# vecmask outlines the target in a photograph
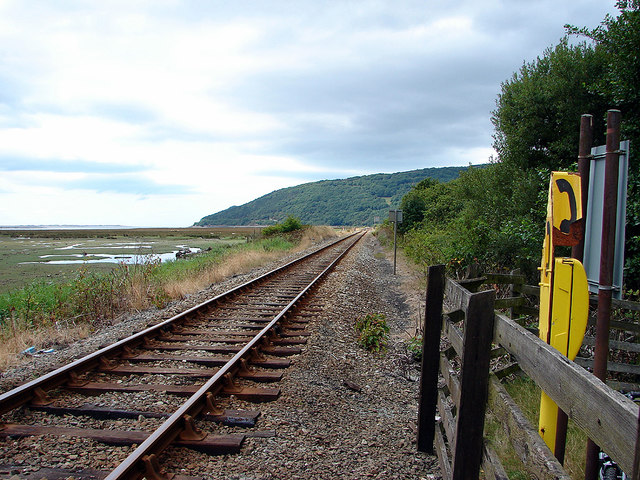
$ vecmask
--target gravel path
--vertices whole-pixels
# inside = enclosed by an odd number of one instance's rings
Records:
[[[317,290],[317,303],[323,304],[323,312],[309,324],[308,330],[313,333],[302,354],[295,356],[280,385],[283,394],[276,402],[258,405],[246,403],[246,409],[258,409],[262,412],[255,429],[266,433],[263,437],[248,437],[239,455],[210,457],[187,449],[170,449],[165,458],[170,471],[199,478],[236,480],[357,478],[398,479],[432,479],[440,478],[436,458],[416,451],[416,432],[419,372],[415,363],[410,363],[406,351],[407,332],[413,332],[420,307],[420,295],[415,288],[415,279],[401,261],[398,266],[398,275],[394,276],[392,264],[373,236],[368,234],[342,261]],[[386,354],[371,354],[356,345],[355,320],[368,313],[385,313],[392,335]],[[226,290],[234,283],[246,281],[245,277],[233,279],[161,311],[145,312],[124,320],[117,326],[118,337],[146,323],[170,317],[188,304],[198,303],[211,296],[214,290]],[[56,354],[57,359],[80,354],[110,340],[116,329],[107,329],[102,334]],[[41,358],[17,371],[3,374],[3,390],[22,377],[29,378],[42,368]],[[238,428],[216,427],[217,433],[240,432]]]

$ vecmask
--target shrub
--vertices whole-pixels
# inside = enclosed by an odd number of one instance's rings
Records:
[[[416,362],[421,362],[422,358],[423,350],[423,339],[422,335],[418,335],[411,337],[407,345],[407,351]]]
[[[283,222],[263,228],[262,232],[263,236],[267,237],[280,234],[301,230],[304,226],[298,218],[289,215]]]
[[[389,327],[386,323],[386,318],[384,314],[368,314],[364,317],[356,320],[355,328],[359,335],[358,342],[362,347],[370,351],[375,352],[384,351],[389,338]]]

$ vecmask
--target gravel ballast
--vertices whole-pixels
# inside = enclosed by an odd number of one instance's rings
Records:
[[[367,234],[346,256],[314,293],[312,303],[322,305],[322,312],[311,320],[307,329],[311,334],[302,354],[291,357],[292,362],[279,386],[282,392],[278,401],[260,404],[236,402],[233,407],[259,410],[261,415],[245,442],[240,454],[212,456],[186,449],[171,448],[160,462],[172,472],[207,479],[235,479],[239,480],[355,478],[398,479],[440,479],[436,457],[416,451],[416,433],[419,386],[418,364],[410,362],[406,349],[408,333],[413,333],[420,308],[420,293],[406,294],[406,284],[414,280],[400,261],[397,275],[393,276],[393,265],[373,235]],[[148,323],[155,323],[232,286],[256,275],[257,271],[250,275],[234,278],[164,309],[139,313],[87,340],[56,353],[56,360],[80,356]],[[365,351],[356,343],[355,320],[369,313],[383,313],[392,331],[387,352],[378,354]],[[3,391],[47,368],[42,358],[4,374],[2,380]],[[73,453],[73,439],[65,439],[69,444],[67,454],[95,460],[101,455],[100,446],[81,442],[82,453]],[[17,453],[18,444],[0,443],[0,464]],[[243,433],[242,428],[207,425],[202,427],[215,433]],[[43,452],[56,440],[41,437]],[[29,454],[22,452],[26,465]],[[67,461],[65,467],[73,467],[73,462]]]

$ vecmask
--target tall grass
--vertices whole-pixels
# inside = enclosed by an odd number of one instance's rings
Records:
[[[509,439],[502,426],[500,420],[496,418],[489,412],[485,426],[485,433],[498,455],[510,479],[530,479],[521,462],[510,443]],[[538,427],[539,409],[541,390],[530,378],[523,376],[504,384],[505,388],[534,428]],[[587,438],[584,432],[571,421],[569,421],[566,447],[564,468],[571,478],[584,478],[586,444]]]
[[[249,243],[227,246],[223,244],[195,256],[172,262],[163,263],[152,261],[132,265],[120,264],[108,273],[93,272],[87,267],[80,269],[73,278],[63,283],[56,283],[40,280],[20,289],[0,295],[0,369],[14,362],[16,353],[32,345],[41,348],[57,343],[62,343],[87,334],[103,324],[112,322],[117,316],[125,312],[144,309],[153,306],[162,307],[172,300],[203,289],[232,275],[243,273],[274,260],[297,248],[304,248],[309,243],[336,235],[335,231],[311,228],[295,241],[282,237],[273,237]]]

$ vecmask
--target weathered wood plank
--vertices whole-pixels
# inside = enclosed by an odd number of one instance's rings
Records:
[[[523,284],[525,285],[514,285],[514,290],[520,293],[539,297],[540,293],[538,292],[540,291],[539,286],[535,286],[529,285]]]
[[[604,383],[514,322],[504,315],[496,314],[495,327],[495,339],[515,357],[523,371],[533,379],[590,438],[604,450],[626,471],[631,471],[633,463],[635,441],[637,434],[637,419],[639,407],[629,399],[607,387]]]
[[[452,479],[457,480],[472,478],[478,478],[481,466],[484,422],[488,390],[488,382],[490,355],[493,332],[495,291],[489,290],[476,293],[470,296],[466,315],[464,335],[464,349],[462,357],[462,362],[460,400],[458,408],[456,424],[455,444],[452,467]]]
[[[452,400],[457,407],[460,403],[460,383],[456,373],[451,364],[444,354],[440,354],[440,371],[445,381],[446,386],[449,390]],[[454,437],[450,437],[451,439]]]
[[[621,382],[609,379],[608,379],[606,383],[611,389],[618,391],[640,391],[640,383]]]
[[[496,419],[500,421],[508,435],[515,451],[532,477],[539,479],[563,479],[570,480],[570,476],[565,472],[562,466],[553,455],[536,430],[529,422],[517,405],[509,395],[495,375],[491,375],[489,382],[489,408],[495,415]]]
[[[442,425],[444,429],[446,436],[450,443],[450,448],[454,448],[451,442],[453,442],[455,438],[455,422],[452,411],[447,402],[446,397],[441,390],[438,393],[438,411],[440,415]]]
[[[621,330],[634,333],[640,333],[640,324],[631,322],[623,322],[614,320],[610,320],[610,328]],[[588,325],[596,325],[596,316],[589,316],[588,321]]]
[[[520,306],[514,307],[513,312],[513,316],[520,315],[525,315],[537,317],[539,314],[539,309],[536,307],[532,307],[525,305]]]
[[[468,278],[462,279],[457,281],[457,283],[470,292],[474,293],[477,292],[478,288],[486,282],[486,277],[482,276],[484,277]]]
[[[634,343],[618,341],[609,339],[609,345],[610,349],[626,350],[625,351],[640,353],[640,343]],[[583,342],[584,346],[585,345],[595,346],[595,338],[590,336],[585,336]]]
[[[428,280],[426,294],[425,319],[423,335],[420,395],[418,417],[418,430],[417,445],[419,451],[433,453],[435,426],[434,420],[436,409],[438,387],[439,349],[442,325],[442,309],[444,293],[445,269],[444,265],[429,266],[428,273]]]
[[[445,288],[445,294],[447,301],[451,306],[453,311],[458,310],[467,310],[472,293],[455,281],[451,279],[447,278]]]
[[[495,284],[507,284],[522,285],[525,283],[526,277],[520,274],[510,274],[490,273],[485,274],[486,283]]]
[[[435,439],[435,448],[439,463],[442,477],[443,480],[452,480],[452,472],[449,457],[447,453],[446,444],[443,436],[441,427],[439,423],[436,424]]]
[[[482,467],[485,473],[484,477],[488,480],[509,480],[509,479],[496,453],[485,441],[483,447],[483,454]]]
[[[498,309],[506,308],[519,307],[524,305],[526,301],[524,297],[508,297],[510,298],[495,299],[495,308]]]
[[[607,364],[607,370],[613,372],[625,373],[636,374],[636,375],[640,374],[640,365],[625,364],[621,363],[609,362]],[[591,359],[580,357],[576,357],[575,362],[577,364],[584,368],[593,367],[593,359]]]
[[[462,331],[448,318],[444,317],[444,334],[448,337],[450,341],[452,346],[458,355],[461,356],[463,352],[463,346],[464,344]]]

